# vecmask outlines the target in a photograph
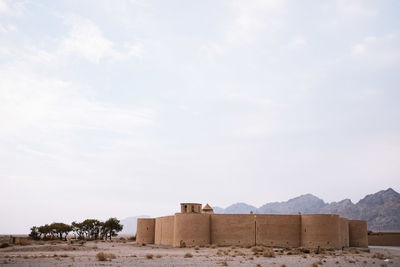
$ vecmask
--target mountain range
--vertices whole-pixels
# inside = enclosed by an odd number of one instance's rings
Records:
[[[244,203],[236,203],[224,209],[219,207],[213,207],[215,213],[232,214],[247,214],[251,211],[257,214],[296,214],[299,212],[303,214],[336,214],[349,219],[366,220],[368,225],[368,230],[379,231],[400,231],[400,194],[391,188],[380,191],[374,194],[368,195],[355,204],[349,199],[345,199],[338,202],[326,203],[321,199],[311,194],[302,195],[284,202],[274,202],[268,203],[258,208]]]
[[[345,199],[338,202],[326,203],[321,199],[311,194],[302,195],[284,202],[275,202],[267,203],[258,208],[254,206],[244,203],[238,203],[231,205],[226,208],[217,207],[213,207],[214,213],[229,214],[248,214],[252,211],[256,214],[296,214],[299,212],[303,214],[337,214],[343,217],[350,219],[366,220],[368,225],[368,229],[374,231],[400,231],[400,194],[391,188],[366,196],[358,202],[354,203],[349,199]],[[129,217],[120,221],[124,226],[123,234],[136,234],[136,228],[137,218],[147,218],[150,216],[142,215],[144,216]]]

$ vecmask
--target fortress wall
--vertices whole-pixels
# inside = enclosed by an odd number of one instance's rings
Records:
[[[368,245],[373,246],[400,246],[400,232],[377,232],[379,233],[374,233],[368,234]]]
[[[160,245],[173,245],[174,229],[174,216],[167,216],[163,217],[160,217],[155,219],[155,244]]]
[[[211,243],[218,245],[255,245],[255,220],[254,215],[248,214],[211,214]]]
[[[155,238],[155,219],[148,219],[150,218],[142,219],[140,217],[137,221],[137,228],[136,241],[137,243],[148,244],[154,244]]]
[[[342,218],[340,216],[339,220],[340,226],[340,246],[343,247],[348,247],[349,245],[349,226],[348,219]]]
[[[306,247],[316,247],[320,246],[322,248],[341,248],[340,239],[339,215],[323,214],[314,214],[312,215],[301,215],[301,246]]]
[[[301,220],[301,216],[297,215],[262,215],[258,214],[255,216],[256,226],[256,244],[259,245],[279,247],[298,247],[300,244],[300,236]]]
[[[368,247],[368,241],[367,226],[367,222],[362,220],[349,220],[349,245],[352,247]]]
[[[174,231],[174,239],[173,246],[176,247],[203,245],[210,244],[210,214],[194,213],[177,213],[175,214]]]

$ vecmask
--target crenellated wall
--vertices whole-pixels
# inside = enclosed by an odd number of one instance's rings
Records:
[[[164,217],[160,217],[155,219],[155,244],[160,245],[173,245],[174,231],[174,224],[175,216],[166,216]]]
[[[248,246],[259,245],[275,247],[310,247],[333,248],[337,249],[350,246],[364,247],[368,246],[366,221],[348,220],[332,214],[292,215],[239,214],[186,213],[177,213],[173,216],[160,217],[155,219],[138,219],[137,243],[154,243],[158,245],[167,245],[178,247],[214,244],[221,246],[239,245]]]
[[[254,215],[246,214],[211,214],[211,243],[214,244],[223,246],[224,245],[255,245],[255,222]]]
[[[138,243],[147,244],[151,244],[155,242],[155,223],[156,219],[150,218],[141,218],[137,220],[137,227],[136,242]]]
[[[194,213],[190,213],[186,214],[182,213],[175,214],[174,229],[174,238],[173,247],[180,247],[210,244],[210,214]]]
[[[323,214],[313,214],[311,215],[301,215],[301,246],[306,247],[311,247],[332,248],[341,248],[340,239],[339,215]]]
[[[349,247],[349,223],[348,219],[344,218],[339,218],[340,236],[340,246],[343,247]]]
[[[298,247],[300,244],[300,239],[301,215],[264,215],[258,214],[255,216],[256,228],[256,244],[260,245],[278,247]]]
[[[360,220],[349,220],[349,240],[350,246],[355,247],[368,247],[367,225],[366,221]]]
[[[369,233],[368,236],[368,245],[373,246],[400,246],[400,232],[378,232],[376,233]]]

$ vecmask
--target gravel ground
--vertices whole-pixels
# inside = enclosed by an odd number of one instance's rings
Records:
[[[218,247],[214,248],[177,248],[154,246],[139,246],[132,242],[101,242],[91,241],[82,244],[78,242],[69,245],[62,242],[35,242],[25,246],[13,246],[0,249],[0,266],[289,266],[376,266],[380,267],[387,266],[400,266],[400,247],[372,247],[367,251],[353,249],[346,251],[325,251],[319,254],[312,253],[303,253],[298,250],[282,249],[275,249],[275,253],[265,253],[265,257],[263,250],[271,252],[271,249],[259,247],[258,255],[254,255],[255,248]],[[96,255],[101,252],[105,253],[106,261],[100,261]]]

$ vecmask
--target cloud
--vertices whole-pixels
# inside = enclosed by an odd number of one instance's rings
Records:
[[[4,0],[0,0],[0,13],[6,13],[9,9],[7,2]]]
[[[143,44],[139,42],[133,43],[126,43],[119,49],[116,48],[116,44],[112,41],[104,36],[100,28],[91,20],[75,15],[64,16],[64,21],[67,26],[69,26],[69,32],[62,40],[56,54],[67,56],[74,55],[94,63],[98,63],[103,59],[108,59],[114,61],[126,60],[135,57],[141,57],[143,54]]]
[[[357,17],[364,16],[369,17],[378,15],[378,11],[375,9],[370,8],[366,6],[366,2],[365,1],[353,0],[347,1],[349,0],[339,0],[336,2],[337,6],[342,13],[352,17]]]
[[[147,109],[122,108],[109,103],[99,101],[87,94],[88,90],[77,84],[59,79],[46,77],[35,73],[27,67],[16,65],[16,66],[0,69],[0,75],[5,78],[0,80],[0,98],[2,102],[0,106],[0,121],[3,126],[0,130],[0,135],[7,135],[8,136],[24,134],[27,129],[36,130],[44,130],[54,132],[92,130],[115,133],[131,133],[139,127],[151,126],[154,121],[154,111]]]
[[[285,1],[273,0],[269,0],[265,1],[261,0],[249,1],[237,0],[233,2],[233,6],[235,13],[235,17],[230,27],[227,32],[227,38],[230,43],[251,43],[263,36],[273,33],[282,26],[282,22],[281,18],[285,13]],[[264,34],[260,35],[261,31]]]
[[[391,66],[400,62],[400,42],[399,38],[397,34],[388,34],[390,35],[376,36],[369,36],[365,38],[360,42],[355,44],[351,47],[351,54],[355,60],[356,60],[360,63],[362,62],[364,66],[377,67],[384,67]]]
[[[113,43],[109,40],[103,36],[99,28],[92,21],[76,16],[67,16],[65,19],[65,23],[70,27],[70,31],[66,38],[62,42],[60,50],[67,53],[75,54],[84,58],[90,61],[98,63],[101,58],[107,54],[112,53],[113,49],[112,50]]]
[[[304,36],[300,35],[295,35],[292,40],[289,44],[288,47],[291,49],[297,49],[305,47],[309,44],[308,43]]]

